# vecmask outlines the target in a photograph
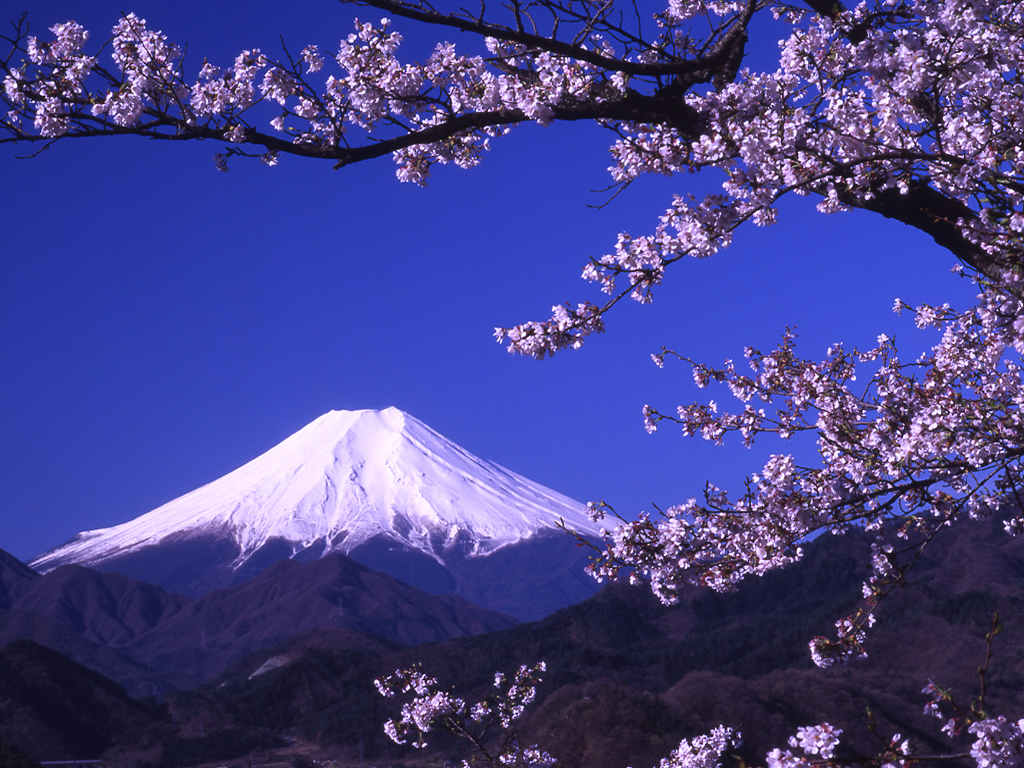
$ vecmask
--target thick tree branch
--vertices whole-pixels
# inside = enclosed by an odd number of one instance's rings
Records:
[[[998,282],[1003,282],[1003,265],[992,255],[965,237],[961,221],[977,221],[977,213],[964,203],[933,188],[923,181],[914,181],[905,194],[893,187],[884,190],[867,199],[862,195],[841,197],[844,203],[879,214],[887,218],[902,222],[932,237],[936,244],[949,251],[967,266],[989,279]]]

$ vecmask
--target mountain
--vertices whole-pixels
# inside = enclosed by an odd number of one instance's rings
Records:
[[[281,559],[310,561],[336,551],[434,594],[453,593],[521,619],[535,618],[591,595],[597,588],[581,571],[586,559],[570,536],[559,530],[559,522],[584,535],[597,538],[599,528],[587,518],[583,505],[495,464],[472,455],[408,414],[390,407],[382,411],[333,411],[325,414],[262,455],[225,476],[122,525],[79,533],[70,541],[32,560],[29,564],[41,573],[71,563],[117,572],[191,596],[245,581]],[[503,567],[486,567],[490,557]]]
[[[192,603],[190,598],[168,592],[157,586],[140,582],[116,573],[101,573],[79,565],[65,565],[36,580],[11,607],[16,610],[50,617],[77,632],[91,642],[116,648],[126,645],[174,616]]]
[[[40,574],[33,570],[16,558],[5,551],[0,549],[0,610],[7,610],[21,596],[29,589],[34,581],[40,578]]]
[[[410,646],[506,629],[518,623],[510,617],[486,610],[453,595],[432,596],[382,573],[370,569],[337,552],[310,563],[282,560],[246,583],[209,592],[141,636],[118,647],[121,652],[167,674],[167,680],[179,688],[195,685],[221,673],[228,665],[249,653],[287,640],[298,633],[327,628],[368,635]],[[364,644],[377,645],[372,639]]]
[[[146,659],[134,660],[122,652],[124,645],[151,630],[190,603],[191,599],[167,592],[156,586],[142,583],[115,573],[101,573],[80,566],[66,565],[41,577],[0,549],[0,584],[9,583],[9,599],[0,601],[0,645],[20,639],[29,639],[61,653],[131,689],[134,694],[150,693],[161,675],[151,675]]]
[[[32,575],[18,590],[19,596],[0,608],[0,643],[30,638],[112,678],[138,696],[173,687],[191,687],[209,679],[245,654],[282,642],[298,633],[330,628],[347,635],[355,646],[378,647],[382,641],[395,645],[414,645],[506,629],[518,623],[511,617],[487,610],[454,595],[430,595],[335,552],[307,564],[283,559],[245,583],[212,591],[196,600],[114,573],[103,573],[78,565],[65,565],[41,576],[0,552],[0,584],[7,571]]]
[[[20,610],[0,611],[0,646],[16,641],[30,640],[61,654],[115,681],[124,687],[134,696],[145,696],[167,687],[158,676],[148,669],[146,664],[134,661],[113,648],[95,643],[59,620],[45,615]]]

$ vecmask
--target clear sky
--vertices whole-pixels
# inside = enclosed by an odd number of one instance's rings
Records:
[[[389,158],[335,172],[329,164],[283,156],[277,168],[235,160],[228,174],[213,169],[217,143],[174,144],[129,138],[62,141],[33,159],[15,159],[30,149],[0,144],[0,500],[0,547],[26,560],[85,530],[124,522],[240,466],[329,409],[400,407],[473,452],[582,501],[604,499],[627,515],[698,496],[706,478],[729,486],[786,446],[767,444],[755,452],[724,450],[665,430],[651,437],[642,429],[641,408],[647,402],[665,409],[700,398],[683,366],[654,367],[649,356],[663,345],[714,363],[741,356],[744,344],[770,348],[787,325],[796,325],[806,354],[820,355],[835,340],[868,347],[880,331],[918,345],[922,335],[890,311],[894,300],[966,303],[973,291],[948,273],[953,259],[921,235],[868,214],[821,216],[807,199],[785,204],[776,228],[743,231],[732,248],[710,260],[678,265],[650,307],[628,306],[610,316],[608,333],[543,363],[509,355],[491,338],[494,326],[546,318],[552,304],[602,296],[578,276],[588,257],[609,251],[618,232],[649,233],[674,192],[711,190],[716,182],[686,177],[644,179],[604,207],[610,135],[593,126],[526,127],[504,138],[477,169],[439,168],[427,190],[398,183]],[[185,69],[194,74],[204,58],[226,66],[241,49],[258,47],[274,57],[281,34],[293,51],[311,42],[332,51],[357,14],[375,20],[380,13],[324,0],[289,3],[188,0],[0,0],[2,20],[28,9],[35,33],[72,18],[90,28],[98,45],[123,10],[134,11],[188,50]],[[399,20],[395,24],[420,51],[434,39]]]

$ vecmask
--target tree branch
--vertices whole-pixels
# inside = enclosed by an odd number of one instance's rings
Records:
[[[485,37],[490,37],[582,61],[609,71],[644,77],[682,76],[716,70],[726,62],[732,49],[732,38],[724,45],[719,45],[709,54],[699,58],[650,63],[630,61],[608,56],[575,44],[501,25],[452,14],[444,14],[425,8],[422,4],[412,5],[402,0],[339,0],[372,7],[405,18],[438,26],[446,26]],[[756,3],[750,2],[741,17],[741,27],[745,29]]]
[[[936,244],[947,250],[963,263],[982,275],[1000,283],[1004,281],[1002,266],[996,258],[965,237],[960,221],[977,221],[978,214],[964,203],[933,188],[923,181],[918,180],[911,183],[908,192],[902,193],[898,188],[890,188],[878,192],[870,200],[858,195],[839,196],[843,203],[879,214],[887,218],[899,221],[931,236]]]

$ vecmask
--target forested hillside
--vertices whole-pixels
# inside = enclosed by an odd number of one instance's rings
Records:
[[[176,761],[225,760],[296,744],[350,764],[362,759],[386,764],[442,761],[460,757],[459,744],[440,736],[425,753],[395,746],[384,734],[381,723],[397,714],[397,703],[380,698],[372,679],[414,663],[467,699],[490,691],[494,671],[545,660],[548,670],[522,726],[524,738],[542,743],[567,768],[618,768],[656,764],[680,740],[726,722],[744,733],[743,756],[753,762],[799,727],[825,717],[845,730],[848,749],[868,751],[878,744],[869,727],[873,720],[880,734],[912,734],[921,744],[942,744],[937,721],[923,715],[922,680],[950,687],[965,702],[978,693],[978,667],[985,663],[987,634],[997,611],[1004,628],[993,640],[986,704],[1011,713],[1024,711],[1024,545],[1006,536],[994,520],[954,529],[936,540],[912,573],[910,584],[887,603],[879,626],[867,639],[868,658],[840,668],[818,669],[811,662],[806,644],[859,599],[870,538],[860,533],[825,537],[810,544],[805,560],[725,595],[694,588],[676,607],[662,606],[645,588],[612,583],[590,600],[541,621],[486,635],[408,649],[328,628],[303,634],[269,651],[252,654],[206,687],[169,694],[158,748],[133,749],[127,740],[117,752],[125,761],[143,757],[154,765],[174,765]]]

